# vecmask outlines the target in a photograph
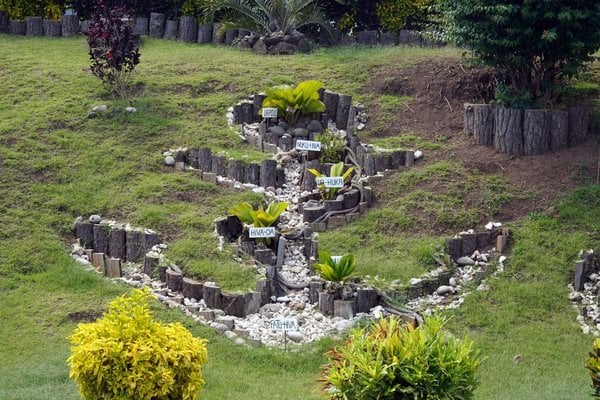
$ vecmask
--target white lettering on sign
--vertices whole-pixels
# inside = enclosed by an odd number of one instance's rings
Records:
[[[317,185],[323,185],[328,188],[341,188],[344,186],[344,182],[343,177],[317,177],[316,180]]]
[[[273,319],[269,321],[269,328],[273,331],[298,331],[299,327],[298,320],[294,318],[286,318],[284,319]]]
[[[321,142],[316,141],[298,140],[297,140],[296,144],[296,148],[297,150],[306,151],[321,151]]]
[[[278,109],[276,108],[263,108],[262,111],[262,117],[265,118],[277,118],[278,114]]]
[[[250,227],[249,230],[249,237],[252,238],[271,238],[275,237],[276,233],[276,231],[275,227]]]
[[[341,260],[342,256],[331,256],[331,258],[335,263],[339,264]]]

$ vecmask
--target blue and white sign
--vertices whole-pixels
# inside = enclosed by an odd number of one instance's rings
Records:
[[[344,182],[343,177],[320,177],[315,179],[317,180],[316,181],[317,185],[323,185],[327,188],[341,188],[344,186]]]
[[[273,319],[269,321],[269,326],[272,331],[282,331],[286,332],[293,331],[299,331],[299,324],[297,318],[282,318],[280,319]]]
[[[262,111],[262,117],[265,118],[277,118],[278,114],[278,109],[276,108],[263,108]]]
[[[276,233],[276,231],[275,227],[250,227],[249,230],[249,237],[252,238],[271,238],[275,237]]]
[[[297,140],[296,145],[296,150],[305,151],[313,151],[317,152],[321,151],[321,142],[315,141],[301,140]]]

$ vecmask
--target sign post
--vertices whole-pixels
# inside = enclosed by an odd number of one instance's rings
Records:
[[[299,326],[297,318],[281,318],[279,319],[273,319],[269,321],[270,329],[273,331],[284,331],[284,352],[287,352],[287,331],[299,331]]]
[[[252,238],[272,238],[276,236],[276,228],[274,227],[250,227],[249,230],[249,237]]]
[[[278,109],[276,108],[270,108],[266,107],[262,109],[262,114],[263,120],[267,120],[271,118],[277,118],[278,116]]]

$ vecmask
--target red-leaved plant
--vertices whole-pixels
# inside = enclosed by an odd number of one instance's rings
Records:
[[[139,52],[140,40],[139,35],[135,35],[130,25],[124,22],[128,14],[126,7],[119,5],[108,5],[102,0],[98,0],[92,18],[87,35],[90,56],[92,61],[91,72],[96,76],[101,79],[111,94],[123,97],[127,96],[131,73],[139,62],[140,56]]]

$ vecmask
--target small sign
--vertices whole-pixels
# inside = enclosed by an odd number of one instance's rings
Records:
[[[316,141],[298,140],[297,139],[296,146],[296,150],[305,151],[317,151],[315,152],[321,151],[321,142]]]
[[[341,260],[342,256],[331,256],[331,258],[335,263],[339,264]]]
[[[270,329],[273,331],[281,331],[285,332],[292,331],[299,331],[299,324],[297,318],[283,318],[281,319],[273,319],[269,321]]]
[[[318,177],[320,178],[316,178],[316,181],[317,185],[323,185],[327,188],[342,188],[344,185],[344,181],[343,177]]]
[[[249,237],[252,238],[271,238],[275,237],[276,233],[276,231],[275,227],[250,227],[249,230]]]
[[[262,117],[265,118],[277,118],[278,114],[278,109],[276,108],[263,108],[262,111]]]

